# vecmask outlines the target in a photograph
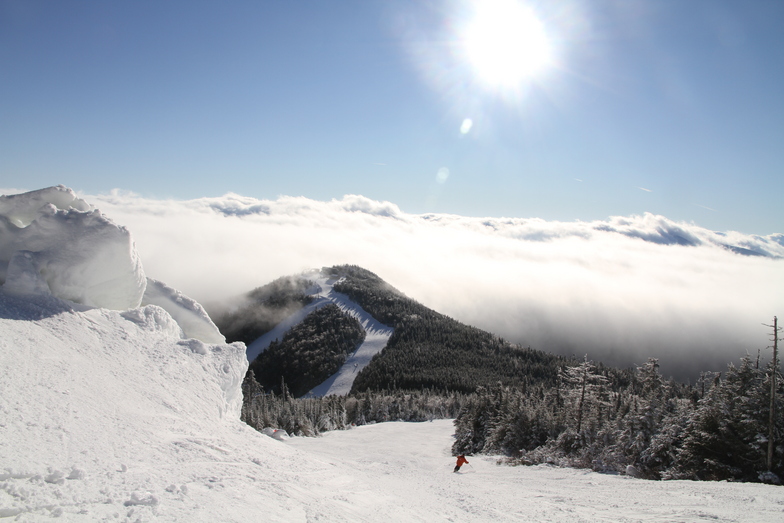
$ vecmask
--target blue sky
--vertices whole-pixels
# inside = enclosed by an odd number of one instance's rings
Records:
[[[766,234],[784,230],[784,1],[559,1],[522,3],[541,20],[551,51],[549,62],[515,85],[492,85],[466,57],[464,45],[474,12],[471,2],[401,1],[202,2],[198,1],[136,2],[0,0],[0,187],[34,189],[60,183],[92,195],[118,188],[153,198],[187,199],[233,192],[265,200],[285,195],[327,200],[351,193],[394,203],[408,213],[438,212],[472,216],[538,217],[548,220],[591,220],[649,212],[714,229]],[[460,132],[466,118],[473,123],[468,133]]]

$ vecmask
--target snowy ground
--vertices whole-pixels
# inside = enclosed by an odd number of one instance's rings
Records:
[[[5,277],[0,292],[0,518],[18,521],[228,522],[523,521],[715,521],[784,522],[784,488],[758,484],[687,482],[652,482],[554,467],[500,467],[489,457],[471,457],[463,473],[452,474],[452,424],[448,421],[414,424],[388,423],[329,433],[319,438],[276,441],[240,423],[241,381],[248,368],[245,346],[224,343],[200,305],[160,282],[145,279],[129,235],[62,188],[55,188],[0,202],[0,276]],[[354,361],[365,362],[390,333],[331,290],[330,282],[323,281],[322,295],[357,315],[370,335],[369,351],[358,350]],[[97,308],[101,299],[118,309]]]
[[[343,312],[352,316],[358,320],[366,334],[364,341],[337,372],[308,393],[309,396],[344,395],[349,393],[356,375],[368,364],[374,355],[382,350],[387,344],[394,329],[377,321],[361,307],[345,295],[334,290],[333,285],[338,282],[337,278],[324,276],[319,271],[315,271],[301,276],[315,282],[314,287],[308,290],[309,294],[317,295],[316,299],[311,303],[282,321],[271,331],[262,336],[249,345],[247,349],[248,360],[252,361],[262,352],[267,349],[272,341],[282,339],[285,333],[311,313],[330,303],[337,305]]]
[[[679,481],[657,482],[549,466],[521,467],[498,466],[494,457],[469,457],[470,465],[464,465],[459,473],[453,473],[454,460],[449,451],[452,441],[452,423],[448,420],[420,423],[388,423],[359,427],[350,431],[327,433],[319,438],[294,438],[287,444],[312,454],[314,458],[332,465],[351,468],[355,484],[373,486],[373,490],[359,496],[360,507],[366,511],[364,516],[374,521],[384,521],[392,510],[409,521],[525,521],[546,522],[719,521],[784,522],[784,488],[754,484]],[[344,485],[331,495],[337,499],[342,497],[354,505],[351,489]],[[373,499],[385,492],[388,498]]]
[[[0,515],[18,521],[40,521],[55,517],[67,521],[519,521],[728,521],[780,522],[784,520],[784,488],[758,484],[691,482],[654,482],[555,467],[504,467],[489,457],[472,457],[462,473],[452,474],[452,424],[448,420],[420,423],[387,423],[328,433],[319,438],[297,438],[279,442],[252,430],[238,420],[236,393],[246,365],[241,345],[208,344],[179,337],[165,310],[152,306],[125,312],[71,308],[66,302],[44,297],[21,299],[0,294],[0,454]]]

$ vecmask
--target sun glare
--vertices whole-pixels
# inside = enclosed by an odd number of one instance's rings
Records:
[[[482,81],[491,85],[506,87],[513,86],[533,77],[547,65],[550,59],[550,45],[543,25],[531,9],[514,0],[486,0],[476,4],[472,19],[466,25],[464,37],[465,50],[469,61]]]

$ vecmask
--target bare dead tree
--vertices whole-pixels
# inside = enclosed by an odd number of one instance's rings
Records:
[[[773,325],[762,324],[773,329],[773,360],[771,366],[771,386],[770,395],[769,418],[769,430],[767,456],[767,467],[769,471],[772,469],[773,460],[774,438],[775,404],[776,378],[778,371],[778,356],[777,351],[779,338],[778,334],[781,329],[777,324],[777,318],[775,315]]]

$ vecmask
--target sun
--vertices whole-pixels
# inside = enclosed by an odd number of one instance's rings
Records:
[[[463,37],[464,49],[468,60],[481,81],[492,86],[505,87],[512,87],[532,78],[544,70],[551,60],[551,47],[544,26],[531,9],[514,0],[485,0],[476,3],[472,17],[465,26]]]

